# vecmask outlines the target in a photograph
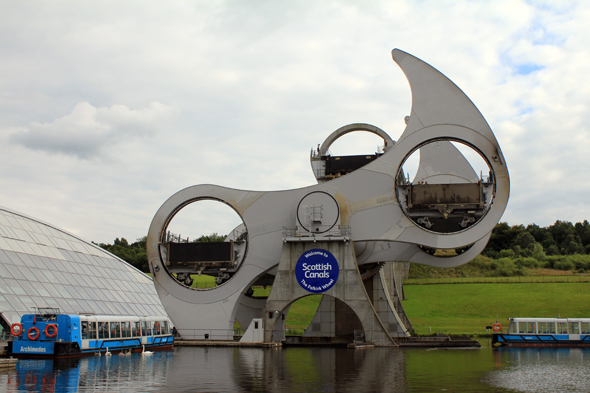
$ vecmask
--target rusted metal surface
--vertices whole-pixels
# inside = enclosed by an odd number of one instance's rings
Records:
[[[340,176],[351,172],[362,167],[378,158],[380,155],[355,155],[351,156],[325,156],[326,167],[325,172],[326,176]]]
[[[421,184],[413,185],[409,188],[410,192],[410,201],[409,208],[415,208],[424,206],[439,205],[478,205],[483,204],[481,188],[480,184],[467,183],[463,184]]]
[[[209,265],[222,266],[226,265],[233,266],[233,242],[215,242],[193,243],[168,243],[168,244],[168,262],[170,265],[189,264]]]

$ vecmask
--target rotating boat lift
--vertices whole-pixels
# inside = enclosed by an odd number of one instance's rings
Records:
[[[310,155],[311,165],[318,184],[298,189],[270,192],[239,190],[213,185],[196,185],[177,192],[160,207],[151,223],[147,240],[148,260],[157,291],[168,314],[182,338],[232,340],[234,320],[247,329],[242,340],[271,342],[284,340],[284,319],[293,301],[312,294],[325,295],[305,335],[310,340],[329,342],[362,340],[381,345],[396,345],[396,337],[408,336],[411,325],[401,306],[403,296],[401,280],[410,262],[440,267],[454,267],[469,262],[484,249],[507,204],[509,195],[509,174],[500,147],[490,127],[473,103],[454,83],[428,64],[396,48],[391,54],[408,79],[412,93],[412,108],[402,136],[396,142],[380,128],[367,124],[350,124],[335,131]],[[167,229],[174,216],[187,205],[202,200],[213,200],[228,204],[244,222],[221,243],[179,243],[169,238]],[[370,132],[383,138],[383,147],[373,155],[334,157],[328,150],[338,138],[356,131]],[[478,176],[457,145],[465,145],[478,154],[488,167],[487,173]],[[218,284],[215,288],[201,289],[190,287],[192,274],[216,275]],[[417,151],[421,157],[413,180],[404,170],[404,162]],[[252,286],[272,287],[268,298],[253,297]],[[453,256],[438,256],[437,249],[452,250]]]

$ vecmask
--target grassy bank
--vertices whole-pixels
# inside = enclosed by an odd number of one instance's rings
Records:
[[[407,300],[402,302],[404,309],[418,334],[440,333],[467,334],[485,334],[485,327],[493,324],[497,319],[505,327],[509,317],[582,317],[590,317],[590,276],[540,276],[518,277],[446,277],[409,279],[404,287]],[[308,327],[321,299],[321,295],[310,295],[292,304],[285,322],[287,328],[297,331],[301,331]],[[256,287],[254,292],[255,296],[268,296],[271,288]],[[215,279],[207,276],[196,276],[192,277],[202,285]]]
[[[507,283],[455,285],[451,284],[431,285],[408,285],[404,287],[407,299],[402,305],[418,334],[425,334],[437,332],[480,334],[485,333],[485,326],[490,325],[497,319],[505,327],[508,317],[570,317],[590,317],[590,283],[582,283]]]
[[[497,282],[480,284],[466,283],[459,285],[451,284],[429,285],[404,285],[407,300],[402,302],[404,309],[418,334],[442,333],[463,334],[486,334],[485,327],[494,323],[497,319],[503,326],[507,326],[507,318],[512,317],[582,317],[590,317],[590,282],[576,282],[568,283],[560,282],[506,283]],[[286,324],[287,328],[300,329],[307,328],[317,308],[321,296],[315,295],[303,298],[293,304],[287,316]],[[554,277],[546,277],[547,281]]]

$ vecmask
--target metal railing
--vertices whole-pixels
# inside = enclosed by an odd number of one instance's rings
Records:
[[[178,333],[182,340],[216,340],[233,341],[234,333],[234,329],[178,329]]]
[[[501,277],[453,277],[431,278],[415,278],[405,279],[403,282],[404,285],[423,285],[446,284],[461,284],[484,283],[583,283],[590,282],[590,276],[580,275],[568,275],[566,276],[523,276]]]
[[[343,225],[339,225],[326,232],[318,233],[311,232],[302,227],[298,226],[292,227],[283,227],[283,239],[292,238],[324,238],[328,239],[331,237],[349,239],[351,236],[351,230],[350,226]]]

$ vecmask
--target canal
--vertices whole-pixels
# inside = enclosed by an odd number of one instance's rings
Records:
[[[102,392],[107,391],[130,392],[302,392],[434,392],[438,391],[459,392],[556,392],[565,391],[590,392],[590,349],[492,349],[489,340],[483,339],[481,349],[462,349],[374,348],[353,350],[337,348],[286,348],[280,349],[205,347],[176,347],[173,351],[159,352],[149,355],[134,354],[130,356],[92,357],[62,361],[46,360],[20,360],[16,369],[0,371],[0,392]]]

